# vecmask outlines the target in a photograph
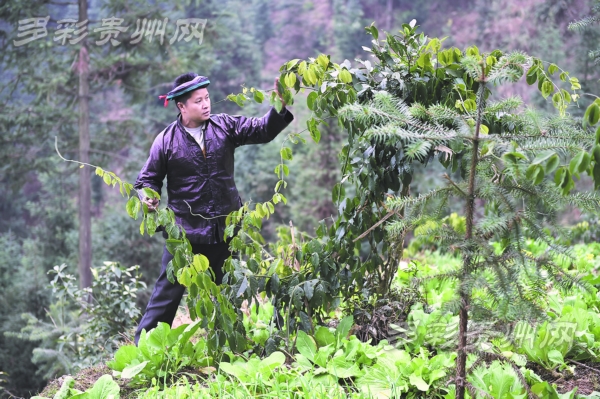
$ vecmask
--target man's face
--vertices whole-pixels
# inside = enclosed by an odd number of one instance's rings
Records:
[[[177,104],[181,112],[183,121],[188,121],[195,125],[198,125],[210,118],[211,104],[207,88],[202,88],[193,91],[189,99],[184,103],[179,103]]]

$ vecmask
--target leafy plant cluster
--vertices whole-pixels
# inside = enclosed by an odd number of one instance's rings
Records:
[[[100,386],[103,393],[89,397],[109,398],[119,386],[130,385],[138,389],[126,397],[154,398],[161,397],[281,397],[340,398],[411,397],[456,398],[456,384],[451,381],[455,368],[458,316],[444,310],[438,300],[446,291],[456,295],[456,290],[442,285],[430,284],[419,287],[429,303],[413,305],[404,324],[391,326],[398,334],[375,345],[358,340],[352,333],[356,327],[352,316],[343,317],[335,327],[318,326],[311,335],[300,330],[293,338],[293,352],[276,351],[265,357],[252,350],[236,354],[227,349],[221,358],[211,358],[205,331],[200,330],[200,321],[170,329],[165,323],[141,337],[139,346],[123,345],[108,364],[117,382],[104,375],[86,393],[96,392]],[[599,286],[592,273],[588,278],[594,286],[590,293],[580,292],[567,296],[551,286],[546,287],[549,301],[545,310],[548,321],[532,324],[525,322],[470,320],[468,343],[478,350],[468,356],[467,397],[515,398],[519,397],[560,398],[596,398],[597,394],[577,395],[576,389],[560,394],[555,385],[544,380],[527,365],[527,361],[538,363],[542,367],[565,378],[573,371],[573,360],[597,359],[598,311],[599,302],[595,294]],[[430,254],[421,261],[419,269],[403,266],[393,286],[411,285],[413,279],[431,277],[430,282],[442,281],[438,274],[461,267],[460,259],[448,254]],[[256,349],[265,338],[260,332],[267,329],[272,317],[272,306],[268,304],[244,314],[243,323],[256,339],[252,347]],[[80,397],[71,380],[65,379],[62,389],[54,394],[54,398]],[[582,261],[574,269],[570,263],[560,263],[566,272],[575,273],[593,269],[593,264]],[[535,253],[545,251],[544,245],[530,240],[525,250]]]
[[[53,268],[47,273],[55,276],[50,284],[55,298],[48,313],[53,323],[46,323],[30,314],[26,315],[27,325],[16,335],[24,339],[43,342],[33,353],[33,361],[44,366],[40,369],[44,374],[44,378],[51,378],[60,374],[70,373],[106,360],[115,352],[125,339],[123,332],[133,328],[141,312],[136,305],[137,294],[146,286],[140,279],[139,266],[125,267],[115,262],[105,262],[103,265],[92,269],[94,279],[91,287],[79,289],[76,277],[67,272],[65,264]]]
[[[110,375],[104,375],[98,379],[91,388],[83,392],[74,388],[75,381],[73,377],[67,376],[64,381],[61,387],[51,399],[119,399],[120,388]],[[33,396],[32,399],[50,399],[42,396]]]
[[[192,343],[191,338],[200,326],[200,320],[188,325],[182,325],[174,329],[170,328],[168,324],[162,322],[154,329],[147,333],[143,331],[137,346],[127,345],[121,346],[115,354],[113,361],[109,362],[107,366],[114,370],[114,375],[121,378],[131,380],[131,385],[138,385],[156,379],[166,381],[183,368],[188,367],[200,368],[207,367],[213,364],[213,359],[207,353],[207,341],[201,338]]]

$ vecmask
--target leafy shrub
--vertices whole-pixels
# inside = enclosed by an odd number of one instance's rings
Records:
[[[42,341],[39,347],[33,350],[33,362],[45,365],[39,369],[46,379],[59,375],[73,372],[81,368],[96,364],[110,357],[124,340],[122,332],[135,326],[141,311],[136,306],[136,296],[145,284],[139,280],[138,265],[126,268],[115,262],[105,262],[102,266],[91,269],[94,279],[91,287],[82,289],[78,288],[76,277],[66,272],[66,265],[56,266],[48,274],[55,274],[51,284],[54,300],[48,313],[51,322],[39,319],[31,314],[24,314],[28,324],[15,336],[32,341]]]
[[[115,354],[114,360],[108,362],[107,366],[114,370],[116,376],[125,379],[131,379],[131,385],[140,385],[156,378],[166,381],[175,375],[178,371],[187,366],[200,367],[209,367],[213,362],[213,358],[207,355],[207,343],[205,339],[198,339],[196,343],[192,343],[190,339],[202,324],[198,321],[189,325],[184,324],[172,330],[167,323],[159,323],[157,327],[147,332],[143,330],[137,345],[126,345],[119,348]]]

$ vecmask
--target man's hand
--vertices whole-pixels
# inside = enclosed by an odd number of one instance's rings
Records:
[[[279,77],[277,77],[276,79],[275,77],[274,88],[274,89],[280,99],[282,103],[282,110],[286,107],[286,103],[283,98],[278,89],[279,81]]]
[[[147,197],[143,199],[143,202],[147,205],[149,213],[150,212],[155,212],[157,209],[159,205],[159,199],[155,198],[149,198]]]

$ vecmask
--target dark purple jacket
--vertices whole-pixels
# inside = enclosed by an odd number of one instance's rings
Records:
[[[168,207],[175,213],[177,223],[185,229],[189,242],[201,244],[214,244],[224,241],[225,218],[232,211],[239,209],[242,203],[234,181],[234,148],[244,145],[266,143],[274,139],[293,119],[293,115],[286,109],[280,114],[272,107],[269,112],[261,118],[251,118],[221,114],[211,115],[204,136],[206,159],[196,140],[185,131],[179,117],[156,137],[152,145],[148,159],[138,176],[134,187],[139,190],[144,187],[151,188],[160,194],[164,178],[167,178]]]

